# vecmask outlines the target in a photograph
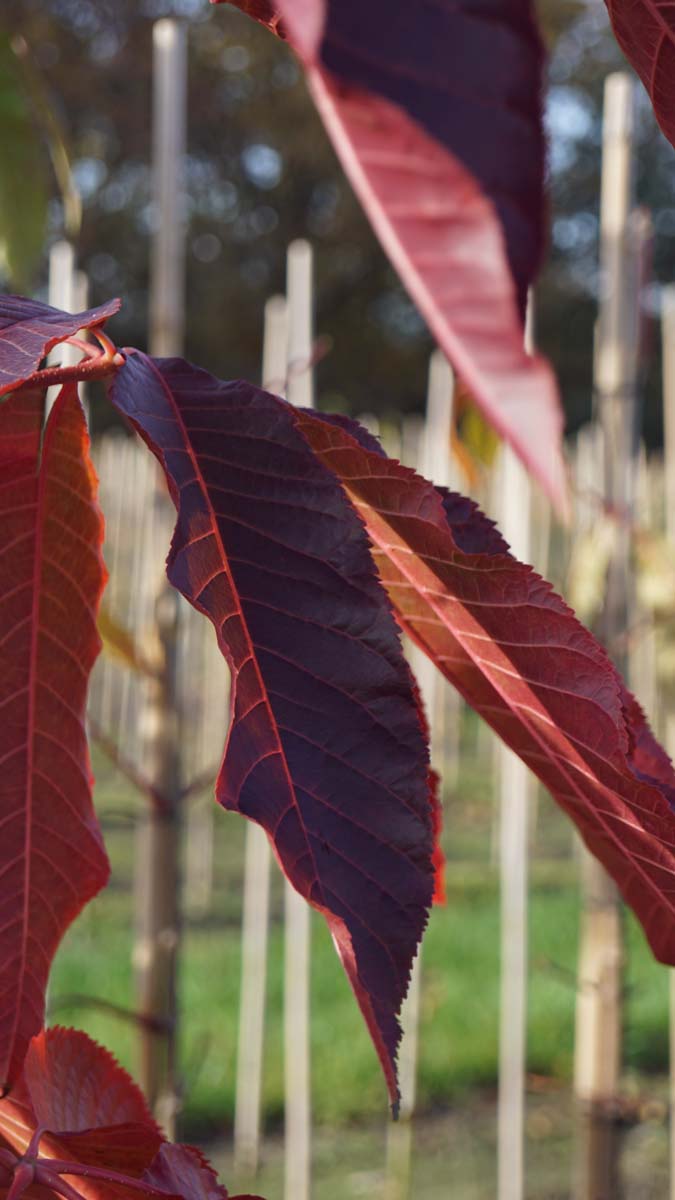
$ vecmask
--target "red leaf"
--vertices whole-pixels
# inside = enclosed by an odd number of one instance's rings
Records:
[[[342,164],[396,270],[431,329],[492,424],[508,440],[560,509],[565,507],[566,483],[561,451],[563,417],[553,376],[544,360],[524,354],[521,317],[527,290],[537,272],[543,247],[544,206],[543,199],[544,150],[541,117],[543,55],[529,0],[497,0],[478,8],[467,0],[438,0],[426,6],[392,5],[391,0],[327,0],[279,0],[277,7],[292,42],[306,62],[309,86]],[[250,0],[230,0],[274,28],[271,6],[251,6]]]
[[[29,1039],[41,1029],[48,968],[66,927],[107,880],[108,866],[91,800],[91,782],[84,717],[88,676],[101,646],[95,620],[105,573],[101,556],[102,518],[95,501],[95,478],[89,461],[87,431],[74,386],[64,387],[52,411],[41,448],[43,394],[24,392],[0,404],[0,706],[1,817],[3,858],[0,876],[0,1085],[10,1086],[19,1074]]]
[[[19,1095],[31,1107],[37,1123],[54,1132],[76,1134],[101,1126],[142,1125],[159,1132],[141,1091],[128,1074],[116,1061],[112,1054],[81,1031],[54,1026],[32,1039],[25,1061]]]
[[[411,471],[368,448],[372,441],[352,422],[329,423],[308,413],[298,413],[297,422],[310,446],[340,480],[365,521],[380,574],[404,629],[424,649],[472,706],[527,763],[577,825],[592,852],[602,861],[642,923],[656,958],[675,965],[675,775],[669,761],[646,727],[643,715],[602,648],[545,581],[509,555],[500,534],[469,500],[438,490]]]
[[[161,1190],[178,1195],[185,1200],[227,1200],[228,1194],[227,1189],[220,1184],[215,1173],[208,1162],[199,1150],[190,1146],[165,1143],[160,1149],[151,1167],[145,1172],[144,1181]]]
[[[113,402],[135,425],[164,466],[179,514],[166,570],[172,583],[212,620],[235,679],[234,710],[216,795],[223,805],[256,820],[267,830],[283,869],[297,890],[325,915],[381,1059],[392,1098],[396,1097],[394,1058],[400,1034],[397,1017],[433,893],[431,812],[427,790],[428,757],[413,696],[413,685],[386,597],[378,583],[363,528],[331,473],[318,462],[294,427],[296,415],[289,405],[245,383],[225,384],[179,360],[153,360],[134,352],[117,375],[111,391]]]
[[[617,41],[640,77],[651,99],[659,125],[670,142],[675,146],[675,11],[670,0],[605,0]]]
[[[57,344],[82,329],[91,329],[101,325],[120,308],[120,300],[113,300],[96,308],[77,314],[68,314],[38,302],[15,296],[0,296],[0,396],[11,391],[24,382],[36,371],[45,355]]]
[[[17,1165],[36,1131],[40,1128],[36,1180],[25,1195],[35,1200],[57,1195],[51,1185],[60,1177],[87,1200],[135,1200],[144,1195],[167,1195],[173,1200],[227,1200],[227,1194],[204,1157],[195,1149],[167,1143],[150,1114],[139,1088],[108,1052],[80,1031],[57,1027],[43,1032],[31,1042],[24,1064],[24,1071],[10,1099],[0,1100],[0,1143],[16,1152]],[[11,1171],[5,1179],[0,1163],[0,1195],[4,1195],[11,1184]]]
[[[145,1181],[165,1191],[177,1194],[184,1200],[228,1200],[229,1196],[226,1188],[220,1184],[215,1173],[204,1156],[197,1148],[187,1145],[176,1145],[165,1143],[161,1148],[154,1163],[144,1176]],[[261,1200],[260,1196],[240,1195],[229,1200]]]

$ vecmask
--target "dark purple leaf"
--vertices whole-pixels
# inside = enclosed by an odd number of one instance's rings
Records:
[[[530,0],[425,0],[420,4],[395,4],[388,0],[281,0],[274,6],[250,0],[229,0],[279,32],[277,14],[283,18],[282,30],[304,60],[310,89],[345,170],[395,268],[435,336],[490,421],[512,445],[561,510],[565,508],[566,486],[561,450],[563,418],[552,373],[544,360],[524,353],[522,319],[527,288],[533,281],[542,253],[545,210],[543,194],[544,152],[541,111],[543,55]]]
[[[284,402],[245,383],[225,384],[179,360],[153,360],[134,352],[116,377],[111,394],[115,405],[132,421],[164,466],[179,515],[166,570],[172,583],[214,622],[220,646],[234,671],[233,715],[216,795],[222,804],[259,822],[268,833],[284,872],[301,894],[326,917],[379,1054],[393,1101],[397,1095],[394,1060],[400,1033],[397,1017],[433,893],[431,804],[427,783],[428,757],[413,694],[413,686],[387,599],[377,580],[363,526],[331,473],[319,463],[295,427],[296,413]]]
[[[67,314],[42,303],[15,296],[0,296],[0,396],[11,391],[24,382],[38,369],[41,361],[56,344],[77,333],[81,329],[92,329],[101,325],[119,310],[120,300],[109,301],[105,304],[78,314]]]

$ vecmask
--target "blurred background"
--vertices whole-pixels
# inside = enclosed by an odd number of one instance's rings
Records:
[[[125,300],[112,331],[118,342],[144,347],[147,341],[148,243],[156,219],[151,200],[151,26],[158,17],[172,14],[189,20],[190,91],[185,196],[188,220],[186,356],[224,378],[259,377],[263,301],[283,286],[286,246],[294,237],[310,237],[316,251],[316,330],[330,338],[332,348],[317,368],[317,392],[321,406],[354,412],[421,412],[430,338],[363,217],[314,111],[293,53],[233,8],[189,0],[16,0],[0,19],[5,38],[19,32],[28,43],[33,89],[58,120],[83,204],[77,242],[79,264],[89,277],[92,304],[116,294]],[[546,110],[550,139],[549,173],[551,216],[550,250],[537,294],[537,339],[558,371],[570,432],[590,417],[593,326],[598,282],[597,260],[602,88],[605,75],[625,63],[610,32],[604,4],[543,0],[536,6],[551,53]],[[48,115],[35,110],[44,144],[14,149],[5,126],[3,154],[16,153],[17,171],[3,170],[0,203],[6,237],[27,248],[13,253],[30,263],[30,246],[44,247],[36,183],[41,173],[47,206],[47,243],[64,233],[64,213],[44,145]],[[674,155],[656,126],[647,97],[639,91],[637,199],[654,214],[653,288],[646,299],[656,313],[659,282],[672,280],[675,266]],[[659,355],[655,344],[650,362],[644,425],[650,446],[660,440]],[[46,287],[46,260],[43,253],[22,273],[36,287]],[[7,87],[0,99],[3,113],[17,102]]]
[[[223,378],[261,379],[264,303],[285,288],[288,243],[308,238],[314,253],[315,395],[319,409],[363,415],[391,449],[412,465],[420,464],[431,339],[370,230],[322,130],[292,52],[236,10],[195,0],[16,0],[0,16],[0,267],[5,287],[48,299],[48,248],[66,236],[88,281],[90,305],[120,295],[123,309],[107,328],[117,344],[147,347],[151,242],[158,225],[151,174],[152,28],[159,17],[178,17],[187,26],[189,97],[183,196],[187,224],[185,356]],[[483,1200],[495,1195],[500,989],[498,758],[491,735],[447,690],[436,696],[436,757],[444,779],[448,905],[433,912],[425,944],[411,1162],[399,1170],[387,1125],[386,1098],[375,1055],[321,919],[311,922],[312,1196],[320,1200],[354,1197]],[[206,1146],[232,1188],[236,1180],[273,1200],[289,1194],[283,1180],[283,887],[272,869],[258,1175],[233,1162],[245,850],[245,823],[218,810],[209,797],[223,740],[227,679],[214,662],[214,643],[185,616],[175,687],[179,712],[192,714],[183,770],[190,787],[179,986],[178,1128],[181,1138]],[[140,1039],[130,941],[134,928],[134,841],[144,803],[143,667],[137,647],[146,645],[171,519],[166,501],[96,389],[89,389],[90,418],[107,522],[107,559],[114,575],[107,602],[106,652],[92,694],[96,799],[113,865],[113,882],[69,933],[57,961],[50,994],[50,1019],[87,1029],[137,1071]],[[600,1],[540,0],[538,10],[550,52],[546,113],[549,136],[550,247],[536,294],[536,340],[558,373],[566,413],[569,455],[581,497],[574,536],[556,527],[542,504],[529,497],[531,558],[592,624],[600,610],[613,533],[603,510],[583,505],[593,487],[593,343],[600,288],[598,257],[603,82],[609,72],[625,67]],[[569,1196],[574,1132],[572,1089],[580,898],[580,853],[570,825],[542,790],[533,788],[529,799],[529,980],[524,1134],[529,1200]],[[647,97],[638,88],[636,114],[637,201],[652,213],[651,267],[642,290],[640,528],[633,547],[641,594],[630,646],[635,688],[663,733],[672,683],[675,565],[665,538],[660,289],[675,280],[675,154],[657,129]],[[669,1194],[668,976],[652,959],[633,918],[625,917],[623,1077],[616,1110],[625,1196],[649,1200]],[[499,516],[494,442],[467,400],[454,413],[454,481]],[[137,550],[123,534],[139,527],[147,513]]]

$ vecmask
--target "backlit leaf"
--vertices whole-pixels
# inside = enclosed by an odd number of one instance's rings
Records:
[[[120,300],[112,300],[96,308],[77,314],[68,314],[36,301],[16,296],[0,296],[0,396],[13,390],[28,379],[38,368],[43,357],[57,344],[82,329],[90,329],[100,326],[119,310]]]
[[[139,1124],[157,1128],[140,1089],[109,1052],[81,1031],[59,1027],[54,1027],[40,1033],[31,1043],[23,1069],[23,1085],[37,1122],[54,1132],[78,1133],[99,1126],[116,1126],[124,1124]]]
[[[386,458],[371,436],[343,417],[330,422],[307,413],[298,413],[298,425],[312,448],[341,481],[366,524],[378,569],[404,630],[429,655],[470,704],[524,760],[576,824],[589,847],[611,874],[643,925],[655,956],[675,965],[675,775],[667,756],[651,735],[643,715],[602,648],[545,581],[511,556],[495,527],[469,501],[432,486],[411,471]]]
[[[552,373],[543,359],[524,353],[522,320],[527,290],[538,270],[544,243],[544,143],[541,112],[543,55],[530,0],[491,0],[478,6],[470,0],[439,0],[421,5],[372,0],[279,0],[275,8],[245,0],[230,0],[277,31],[280,14],[284,32],[304,60],[309,87],[344,168],[396,270],[438,342],[466,382],[492,425],[509,441],[558,506],[564,509],[566,486],[560,446],[563,418]]]
[[[169,1196],[183,1200],[227,1200],[227,1192],[199,1150],[168,1143],[151,1116],[139,1088],[108,1052],[81,1031],[56,1027],[43,1031],[31,1042],[20,1078],[10,1098],[0,1101],[0,1142],[21,1156],[36,1130],[40,1128],[37,1186],[33,1183],[26,1195],[34,1200],[57,1194],[40,1182],[40,1167],[55,1173],[87,1200],[135,1200],[140,1196]],[[11,1181],[0,1176],[0,1195],[5,1194]]]
[[[215,624],[220,647],[233,670],[233,714],[216,794],[221,804],[259,822],[267,831],[283,870],[296,889],[325,916],[383,1064],[392,1100],[397,1099],[394,1059],[400,1032],[397,1017],[407,987],[412,960],[426,921],[434,887],[432,814],[427,779],[428,759],[409,672],[387,599],[377,580],[363,527],[333,475],[316,459],[295,427],[296,414],[288,404],[245,383],[225,384],[179,360],[153,360],[134,352],[114,379],[112,401],[131,420],[164,466],[179,515],[166,569],[171,582]]]
[[[647,90],[660,126],[667,138],[675,147],[675,10],[670,0],[605,0],[617,41],[640,77]]]
[[[0,405],[0,819],[3,855],[0,877],[0,1091],[17,1079],[29,1040],[42,1026],[46,982],[51,960],[68,925],[107,880],[108,866],[91,800],[91,781],[84,718],[88,677],[100,647],[95,618],[105,575],[101,556],[102,518],[95,501],[96,483],[90,462],[86,426],[75,388],[71,384],[62,390],[51,414],[41,447],[44,394],[32,390],[11,397]]]

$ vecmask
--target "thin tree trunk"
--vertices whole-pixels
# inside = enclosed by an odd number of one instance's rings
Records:
[[[178,1102],[177,1065],[177,963],[180,927],[181,782],[179,689],[177,644],[180,608],[178,595],[162,583],[155,605],[158,678],[150,686],[146,716],[150,723],[149,777],[164,801],[162,808],[149,808],[140,822],[137,863],[138,941],[135,953],[138,1010],[145,1020],[139,1050],[140,1081],[154,1112],[170,1137],[174,1136]],[[157,230],[153,244],[150,305],[150,350],[155,355],[178,354],[182,352],[184,316],[184,216],[181,205],[187,95],[187,63],[185,31],[177,21],[158,20],[153,29],[153,191],[157,214]]]
[[[150,735],[145,766],[150,780],[162,799],[161,807],[148,803],[139,821],[138,862],[145,883],[140,891],[139,934],[135,951],[138,1012],[145,1022],[139,1063],[141,1084],[157,1118],[170,1137],[174,1137],[178,1103],[176,1047],[177,1003],[177,959],[180,935],[181,763],[180,759],[181,723],[178,707],[177,650],[179,595],[167,585],[160,593],[156,607],[157,652],[156,657],[156,678],[151,681],[145,716]]]

